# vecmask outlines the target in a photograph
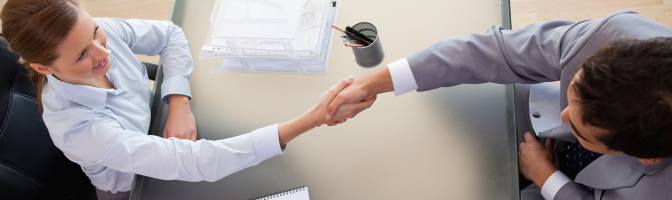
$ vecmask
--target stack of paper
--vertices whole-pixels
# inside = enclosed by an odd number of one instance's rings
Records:
[[[324,73],[326,69],[327,53],[329,49],[332,33],[330,26],[335,21],[335,7],[331,0],[221,0],[218,9],[213,9],[213,26],[209,35],[210,39],[203,47],[200,58],[213,57],[225,57],[224,62],[220,65],[213,66],[211,72],[224,71],[267,72],[292,73]]]

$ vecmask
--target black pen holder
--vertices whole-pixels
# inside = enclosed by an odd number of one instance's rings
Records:
[[[352,49],[355,56],[355,59],[358,65],[365,68],[370,68],[378,66],[382,62],[384,58],[384,53],[380,39],[380,36],[378,32],[376,27],[372,24],[368,22],[361,22],[352,26],[353,29],[361,33],[372,40],[374,41],[370,44],[363,44],[368,46],[362,47],[353,47]]]

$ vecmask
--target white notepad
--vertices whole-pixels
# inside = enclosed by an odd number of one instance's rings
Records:
[[[257,198],[252,199],[254,200],[309,200],[309,196],[308,189],[306,186],[301,186],[276,193]]]

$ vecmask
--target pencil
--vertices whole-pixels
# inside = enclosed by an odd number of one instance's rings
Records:
[[[365,47],[365,45],[359,44],[343,44],[347,47]]]
[[[359,37],[348,31],[346,31],[334,25],[331,25],[331,27],[339,31],[344,33],[348,36],[354,39],[363,44],[371,44],[371,43]]]

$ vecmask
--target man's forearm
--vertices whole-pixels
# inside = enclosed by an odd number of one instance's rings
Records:
[[[358,79],[362,80],[363,88],[373,94],[377,94],[394,91],[394,87],[392,79],[389,70],[386,66],[375,71],[366,74]]]

